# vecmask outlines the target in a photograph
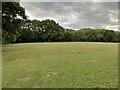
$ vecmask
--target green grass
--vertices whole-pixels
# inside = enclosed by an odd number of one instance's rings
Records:
[[[2,46],[0,44],[0,90],[2,89]]]
[[[98,88],[116,88],[118,85],[118,44],[112,43],[105,43],[85,42],[77,42],[71,43],[73,42],[65,43],[67,42],[61,43],[32,43],[16,44],[4,45],[3,48],[3,62],[2,60],[3,68],[3,80],[2,84],[3,88],[24,88],[22,87],[31,88],[53,88],[51,87],[58,88]]]

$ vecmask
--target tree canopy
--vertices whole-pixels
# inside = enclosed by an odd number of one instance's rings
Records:
[[[22,22],[26,19],[25,10],[23,7],[22,8],[18,2],[2,2],[2,26],[3,40],[4,44],[6,42],[15,42],[19,36],[21,32],[21,28]]]

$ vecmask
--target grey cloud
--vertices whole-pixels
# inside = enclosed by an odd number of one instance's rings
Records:
[[[19,0],[22,2],[91,2],[89,1],[94,2],[119,2],[119,0],[73,0],[75,1],[71,0]]]
[[[105,27],[115,25],[113,26],[117,25],[118,13],[118,3],[116,2],[21,2],[21,4],[26,10],[26,11],[30,17],[31,18],[40,19],[40,20],[49,18],[52,19],[53,19],[61,25],[67,28],[72,28],[77,29],[87,27],[100,27],[104,26]]]

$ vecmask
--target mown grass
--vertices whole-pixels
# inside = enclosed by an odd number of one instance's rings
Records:
[[[16,44],[4,45],[3,48],[3,83],[2,81],[3,88],[33,88],[98,88],[114,88],[118,86],[118,45],[114,43],[107,43],[77,42],[73,42],[65,43],[67,42],[61,43],[32,43]]]
[[[0,45],[0,89],[2,89],[2,45]]]

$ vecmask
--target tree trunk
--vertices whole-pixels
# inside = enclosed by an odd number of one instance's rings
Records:
[[[50,42],[50,36],[49,34],[48,42]]]

